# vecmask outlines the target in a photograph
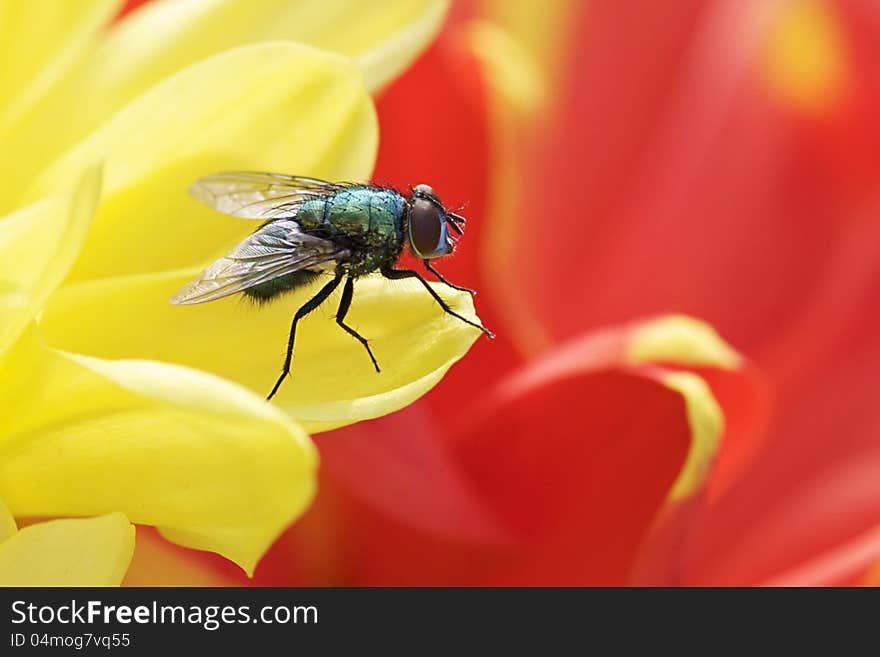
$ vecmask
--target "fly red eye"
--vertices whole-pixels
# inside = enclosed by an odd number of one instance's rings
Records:
[[[415,197],[411,203],[409,214],[409,235],[411,247],[417,256],[424,259],[439,257],[450,253],[450,246],[447,238],[446,221],[437,205],[429,199],[421,197]]]

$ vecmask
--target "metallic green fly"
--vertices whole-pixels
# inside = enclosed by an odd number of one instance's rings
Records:
[[[189,192],[200,201],[227,215],[264,221],[258,229],[171,298],[173,304],[194,304],[210,301],[240,292],[259,302],[266,302],[324,276],[333,276],[317,293],[294,313],[282,372],[267,398],[271,400],[290,371],[297,322],[321,305],[345,280],[335,322],[364,346],[377,372],[379,367],[367,340],[345,322],[357,278],[377,271],[389,279],[417,278],[445,312],[493,337],[489,330],[455,312],[417,271],[394,268],[406,244],[440,282],[460,291],[475,292],[448,282],[432,265],[430,261],[450,254],[463,231],[465,218],[446,209],[429,185],[414,186],[407,197],[392,188],[350,183],[336,183],[310,178],[263,172],[224,172],[202,178],[192,185]]]

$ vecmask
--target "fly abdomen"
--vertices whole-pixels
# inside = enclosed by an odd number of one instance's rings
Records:
[[[300,270],[267,281],[244,290],[246,296],[260,304],[264,303],[284,293],[307,285],[320,276],[320,272],[308,270]]]

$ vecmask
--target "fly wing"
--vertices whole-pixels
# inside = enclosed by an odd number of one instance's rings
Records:
[[[172,304],[195,304],[214,300],[240,292],[246,289],[288,274],[327,263],[345,261],[350,254],[332,242],[304,233],[295,221],[281,219],[265,225],[235,247],[227,255],[208,266],[200,275],[177,292],[171,299]]]
[[[347,184],[333,183],[317,179],[264,172],[239,171],[218,173],[200,179],[191,185],[190,193],[194,198],[223,213],[242,218],[263,220],[284,217],[293,217],[300,206],[306,201],[323,197],[343,189]]]

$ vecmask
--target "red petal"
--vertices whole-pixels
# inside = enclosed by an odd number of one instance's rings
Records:
[[[799,223],[789,236],[804,273],[780,298],[780,307],[801,306],[802,313],[781,324],[755,312],[752,300],[734,304],[747,320],[765,322],[763,342],[778,345],[764,349],[762,361],[774,376],[779,398],[776,412],[767,430],[769,440],[747,471],[708,502],[696,515],[687,541],[679,541],[679,553],[669,581],[693,584],[836,584],[857,582],[859,574],[880,558],[880,546],[873,536],[880,523],[880,455],[876,439],[880,421],[876,408],[877,373],[880,363],[876,337],[880,322],[875,296],[880,285],[880,226],[875,219],[880,209],[880,172],[875,163],[880,130],[873,118],[880,110],[880,84],[875,73],[880,50],[880,14],[871,3],[836,2],[843,24],[849,68],[849,94],[834,112],[819,117],[788,115],[785,157],[788,186],[770,185],[781,207],[777,217],[766,217],[770,223],[789,216]],[[755,255],[739,259],[749,268],[755,267]],[[823,245],[811,238],[825,234]],[[813,237],[804,241],[805,230]]]
[[[754,584],[786,581],[811,584],[833,583],[833,577],[845,577],[859,567],[866,568],[880,557],[880,543],[862,543],[880,524],[880,450],[876,438],[879,425],[876,415],[876,372],[880,365],[880,349],[861,352],[858,360],[826,373],[804,390],[796,403],[787,403],[770,430],[773,438],[755,461],[753,467],[717,500],[708,502],[695,518],[687,542],[682,544],[676,580],[691,584]],[[853,559],[853,545],[864,546],[855,551],[859,559]]]
[[[533,165],[525,177],[530,191],[519,218],[517,257],[510,263],[510,279],[554,336],[567,336],[591,326],[659,312],[681,311],[706,319],[740,348],[763,363],[772,355],[806,365],[808,356],[846,328],[841,319],[858,308],[877,269],[878,228],[865,220],[878,205],[865,192],[877,188],[879,172],[865,155],[876,152],[877,125],[848,118],[876,115],[876,84],[855,70],[858,108],[824,124],[795,115],[772,96],[754,61],[761,23],[750,19],[769,3],[699,3],[679,3],[674,17],[664,4],[630,13],[629,3],[590,3],[584,13],[558,112],[548,138],[533,152]],[[786,333],[798,329],[799,348],[791,350]],[[545,218],[553,229],[535,229],[537,217]]]
[[[322,467],[353,496],[413,529],[468,542],[495,544],[510,542],[510,537],[498,521],[485,507],[483,501],[460,471],[442,434],[443,424],[429,419],[423,406],[415,405],[405,411],[370,422],[325,434],[316,437],[322,460]]]
[[[512,564],[498,569],[490,581],[507,584],[625,584],[636,548],[681,468],[690,436],[682,397],[666,388],[633,375],[612,373],[592,373],[551,381],[496,406],[484,421],[474,426],[461,442],[461,457],[469,475],[503,518],[520,531],[526,542],[525,554]]]

